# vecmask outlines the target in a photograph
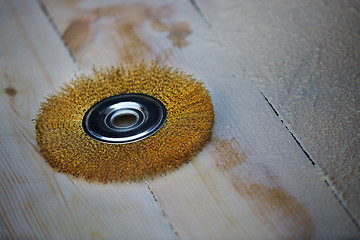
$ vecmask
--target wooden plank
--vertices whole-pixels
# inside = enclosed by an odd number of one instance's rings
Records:
[[[174,232],[145,184],[90,184],[80,179],[74,179],[64,174],[59,173],[50,168],[39,154],[35,136],[33,120],[43,98],[57,86],[72,77],[77,68],[60,38],[54,30],[36,2],[16,0],[6,1],[0,0],[0,80],[0,113],[1,123],[0,148],[0,239],[12,238],[17,239],[88,239],[92,238],[119,239],[176,239]]]
[[[360,60],[360,1],[354,1],[255,1],[247,0],[241,1],[227,0],[219,1],[197,0],[198,7],[209,23],[219,34],[231,53],[235,56],[242,68],[246,71],[275,109],[284,123],[295,136],[314,162],[322,168],[325,180],[336,188],[337,195],[342,199],[360,225],[360,137],[360,84],[359,80],[360,72],[359,64]]]
[[[215,136],[210,145],[191,163],[165,177],[156,178],[148,183],[170,222],[180,238],[211,239],[253,238],[257,239],[286,238],[343,238],[359,236],[358,230],[330,190],[318,174],[318,169],[313,166],[288,132],[274,114],[257,89],[249,79],[249,73],[242,70],[228,54],[188,1],[158,1],[150,4],[144,1],[129,2],[123,1],[67,1],[45,0],[44,4],[73,54],[75,58],[83,68],[90,68],[94,65],[106,65],[152,58],[177,67],[181,67],[205,81],[211,93],[215,106],[216,120],[214,132]],[[133,40],[137,44],[129,45]]]

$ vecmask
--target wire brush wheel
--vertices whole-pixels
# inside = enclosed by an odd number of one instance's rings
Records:
[[[136,181],[164,173],[190,161],[205,145],[210,138],[214,121],[213,105],[209,94],[201,82],[180,70],[165,66],[161,66],[152,61],[151,65],[143,63],[125,66],[95,69],[91,75],[80,75],[50,96],[42,103],[36,119],[36,134],[41,153],[47,162],[59,171],[69,173],[76,177],[82,177],[89,181],[111,182],[118,181]]]

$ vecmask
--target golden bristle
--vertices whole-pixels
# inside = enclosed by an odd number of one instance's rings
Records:
[[[153,62],[149,65],[143,63],[126,66],[114,67],[96,70],[90,75],[82,75],[78,77],[55,94],[48,97],[46,102],[42,103],[36,121],[36,130],[37,140],[41,153],[49,164],[60,171],[84,178],[89,181],[134,181],[164,173],[190,161],[204,146],[210,138],[214,120],[214,114],[211,98],[201,82],[179,70],[164,66],[160,66]],[[110,144],[94,140],[85,133],[82,126],[82,120],[86,111],[96,103],[105,98],[124,93],[139,93],[153,96],[162,102],[167,110],[167,117],[165,123],[156,133],[149,137],[136,142],[125,144]]]

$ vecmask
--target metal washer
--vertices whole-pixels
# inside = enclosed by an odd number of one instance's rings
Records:
[[[156,132],[162,126],[165,121],[167,112],[165,107],[162,102],[155,98],[147,95],[135,93],[129,93],[112,96],[102,100],[93,105],[85,114],[83,118],[82,125],[84,130],[89,136],[98,141],[109,143],[113,143],[122,144],[134,142],[148,137]],[[117,125],[115,119],[125,115],[130,115],[135,120],[134,123],[124,126]]]

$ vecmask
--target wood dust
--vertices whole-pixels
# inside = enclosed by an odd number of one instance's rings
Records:
[[[222,139],[214,136],[208,148],[211,155],[214,157],[216,165],[222,173],[230,179],[235,189],[248,203],[254,213],[261,219],[266,228],[275,235],[276,239],[308,239],[312,238],[315,229],[312,219],[306,208],[299,203],[296,198],[287,193],[275,175],[265,165],[261,165],[257,163],[251,163],[248,159],[249,151],[240,147],[235,139]]]
[[[182,21],[178,22],[171,19],[175,13],[169,5],[164,5],[160,7],[156,7],[141,3],[136,3],[132,4],[124,4],[94,8],[94,9],[79,10],[78,17],[72,21],[65,30],[63,34],[63,38],[78,62],[82,65],[86,54],[101,54],[111,59],[113,64],[117,64],[126,61],[130,62],[153,59],[163,62],[168,61],[172,54],[174,48],[184,48],[189,44],[186,39],[192,32],[187,22]],[[162,32],[167,32],[167,39],[170,40],[172,47],[164,47],[166,41]],[[145,24],[151,25],[151,30],[146,29]]]

